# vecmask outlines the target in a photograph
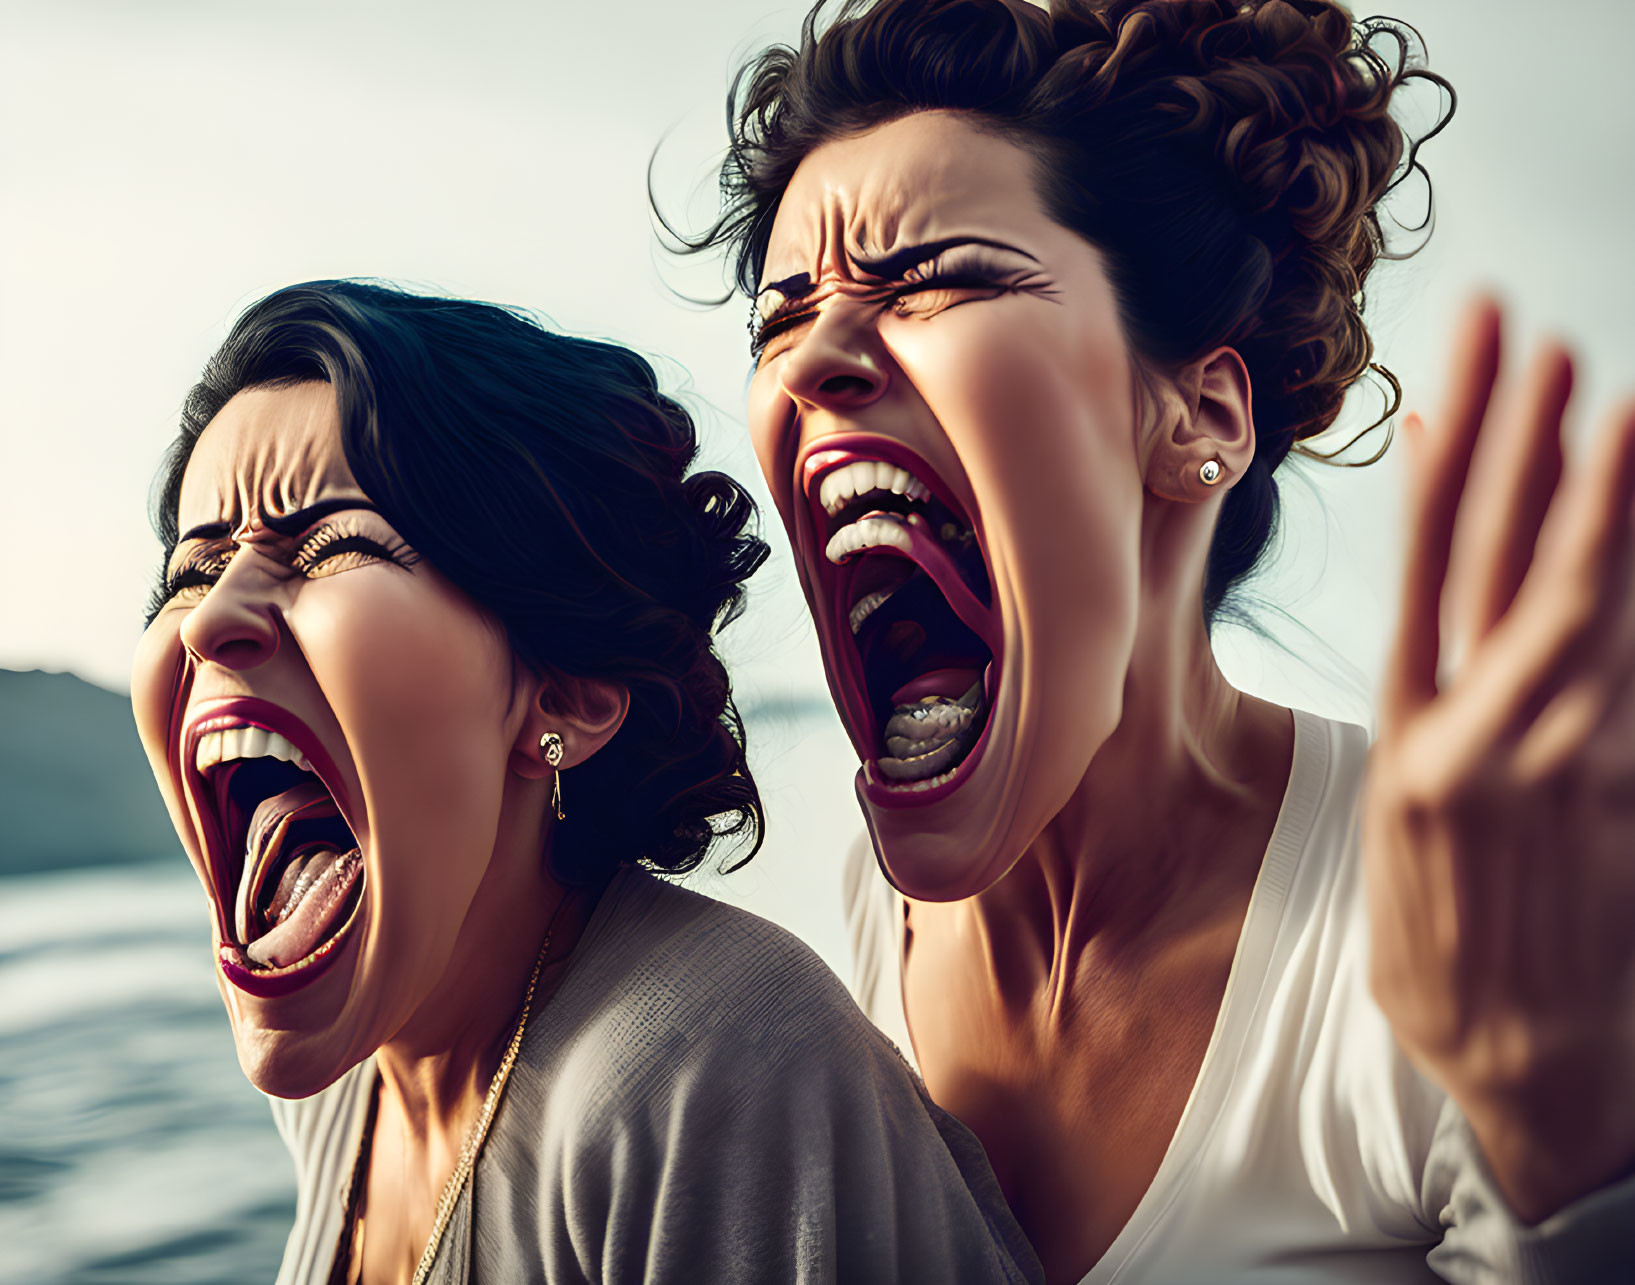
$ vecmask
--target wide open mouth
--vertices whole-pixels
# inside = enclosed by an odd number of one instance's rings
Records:
[[[929,803],[957,785],[979,757],[993,699],[1001,634],[981,541],[971,522],[924,463],[892,443],[872,441],[855,449],[825,449],[806,459],[803,472],[816,541],[817,578],[833,613],[829,628],[843,715],[865,756],[865,779],[873,792],[904,803]]]
[[[225,975],[244,990],[263,996],[286,993],[316,976],[333,959],[337,946],[353,923],[362,898],[364,865],[358,844],[331,789],[300,747],[280,732],[232,716],[209,718],[194,726],[187,740],[190,784],[207,824],[206,844],[222,939],[218,958]]]

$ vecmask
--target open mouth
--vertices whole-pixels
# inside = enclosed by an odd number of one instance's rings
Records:
[[[218,958],[224,974],[242,989],[262,997],[286,993],[322,973],[355,920],[362,897],[364,865],[358,844],[331,789],[308,754],[318,755],[333,782],[333,770],[303,727],[297,735],[312,748],[305,750],[283,732],[261,724],[274,720],[223,709],[194,722],[185,743],[189,762],[188,780],[207,825],[206,846],[222,939]],[[282,724],[294,722],[280,710]]]
[[[834,671],[842,712],[863,755],[866,786],[884,801],[919,804],[936,800],[960,782],[979,758],[994,694],[1001,635],[979,532],[924,463],[892,443],[870,440],[866,445],[820,450],[806,459],[802,470],[816,541],[811,560],[832,615],[826,631],[836,654]]]

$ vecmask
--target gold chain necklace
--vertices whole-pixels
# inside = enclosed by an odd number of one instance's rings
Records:
[[[462,1148],[457,1165],[442,1191],[430,1237],[413,1275],[413,1285],[424,1285],[436,1257],[440,1243],[459,1197],[469,1178],[519,1051],[541,969],[550,945],[551,933],[548,929],[528,983],[517,1024],[485,1097],[480,1114]]]

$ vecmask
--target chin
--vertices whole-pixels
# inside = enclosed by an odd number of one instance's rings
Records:
[[[1026,774],[1026,744],[1012,731],[1020,720],[1015,693],[1021,685],[999,682],[982,730],[969,751],[942,780],[924,790],[903,790],[881,776],[878,760],[864,759],[856,775],[856,792],[881,869],[888,881],[905,896],[919,901],[953,901],[975,896],[1002,879],[1032,840],[1019,816]]]
[[[361,979],[357,976],[361,933],[343,943],[322,982],[303,983],[286,994],[261,996],[233,981],[230,969],[231,950],[218,947],[218,982],[233,1035],[239,1063],[247,1079],[261,1092],[280,1098],[304,1098],[324,1090],[376,1050],[364,1027],[370,1024],[356,1012]]]
[[[268,1096],[292,1100],[310,1097],[328,1088],[367,1056],[333,1046],[339,1042],[303,1034],[243,1027],[235,1021],[234,1036],[241,1071],[255,1088]]]
[[[1016,661],[1025,654],[1019,646],[1006,649],[1015,669],[1001,676],[983,735],[947,783],[929,797],[871,788],[871,764],[865,761],[856,775],[856,791],[880,868],[890,884],[912,901],[947,902],[978,896],[1003,879],[1077,790],[1094,757],[1118,725],[1120,701],[1095,699],[1100,691],[1080,692],[1078,701],[1027,699],[1024,694],[1054,690]],[[1063,704],[1084,711],[1084,717],[1067,721],[1060,716]]]

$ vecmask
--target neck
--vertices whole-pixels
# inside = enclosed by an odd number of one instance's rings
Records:
[[[1120,722],[1093,758],[1073,794],[1005,878],[968,903],[996,950],[1012,950],[1019,931],[1050,957],[1052,971],[1094,945],[1106,960],[1138,963],[1165,945],[1211,926],[1236,906],[1239,924],[1287,784],[1294,732],[1288,711],[1233,689],[1215,662],[1199,606],[1207,537],[1147,531],[1143,549],[1143,599],[1125,681]],[[1163,533],[1182,546],[1178,553],[1164,545]]]
[[[442,979],[401,1030],[375,1052],[381,1085],[383,1115],[400,1123],[406,1152],[457,1153],[480,1109],[515,1030],[531,976],[549,932],[549,946],[531,1007],[536,1011],[553,986],[597,899],[583,890],[566,890],[548,875],[539,854],[548,831],[542,799],[502,813],[495,854],[469,908]]]

